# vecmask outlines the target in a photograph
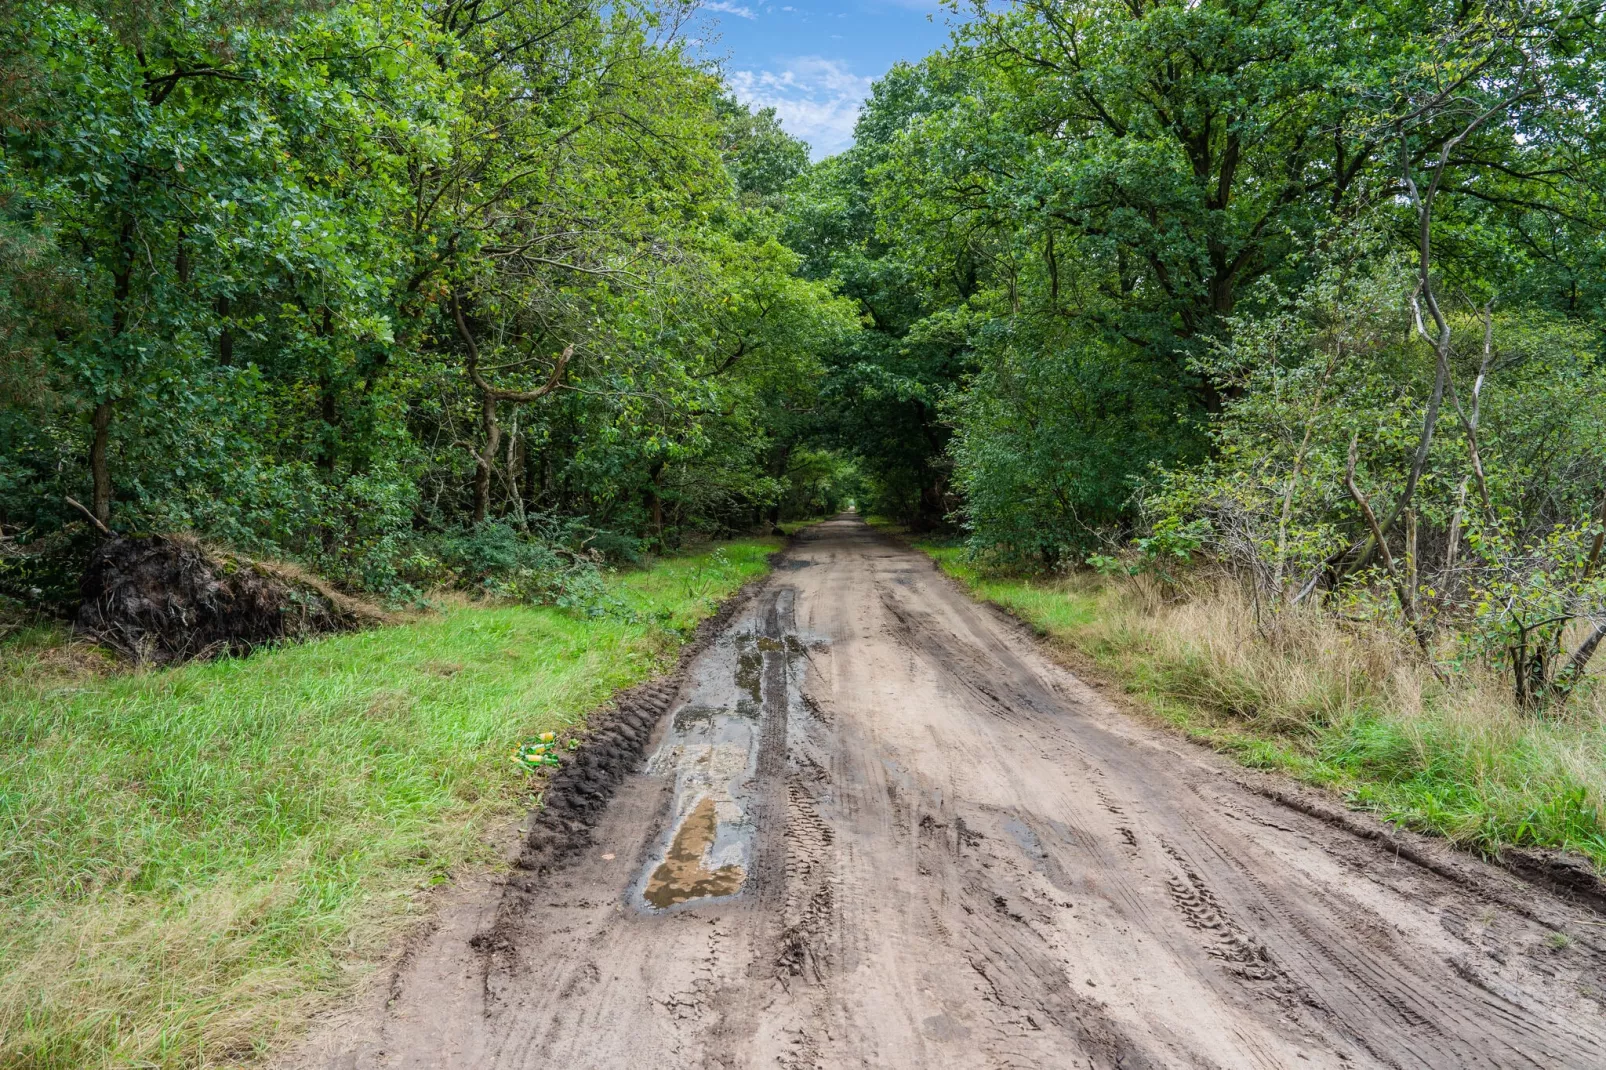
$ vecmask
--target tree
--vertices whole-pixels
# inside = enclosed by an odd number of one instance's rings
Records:
[[[0,420],[0,535],[27,543],[27,563],[5,565],[6,588],[27,593],[52,554],[51,597],[71,598],[71,564],[86,548],[65,498],[87,499],[97,520],[125,531],[191,529],[246,551],[296,556],[343,582],[393,591],[430,581],[456,528],[509,520],[530,538],[610,524],[618,530],[578,536],[627,554],[645,532],[661,543],[670,523],[713,528],[779,499],[787,481],[774,469],[775,442],[796,440],[814,396],[818,352],[854,326],[825,283],[807,281],[776,237],[785,184],[806,166],[806,151],[767,114],[740,107],[680,38],[685,9],[594,2],[292,5],[200,1],[129,5],[20,0],[0,31],[8,78],[0,88],[0,323],[8,404]],[[661,493],[698,466],[710,485],[666,519]]]
[[[1153,466],[1191,463],[1209,455],[1208,425],[1233,401],[1237,385],[1212,374],[1210,354],[1227,341],[1233,321],[1269,311],[1266,301],[1306,285],[1323,248],[1351,229],[1382,219],[1414,248],[1421,243],[1406,176],[1436,166],[1441,275],[1505,273],[1504,285],[1527,285],[1520,262],[1486,253],[1520,243],[1519,234],[1566,233],[1576,243],[1590,213],[1573,190],[1588,188],[1598,132],[1568,104],[1594,92],[1598,12],[1533,3],[1362,5],[1234,2],[1027,2],[1003,10],[980,6],[947,51],[888,77],[866,109],[859,142],[838,170],[865,190],[868,209],[835,199],[862,238],[858,260],[826,228],[812,242],[858,273],[869,263],[906,285],[899,355],[914,353],[910,339],[944,339],[952,359],[922,362],[921,396],[938,399],[958,430],[947,446],[978,545],[1021,548],[1021,532],[1034,533],[1047,557],[1088,543],[1093,527],[1132,520],[1132,490]],[[1019,509],[1000,496],[980,509],[984,489],[1021,487]],[[1380,520],[1386,531],[1404,514],[1390,501]],[[1019,384],[1032,383],[1031,406],[1020,405]],[[1477,122],[1472,97],[1494,110]]]

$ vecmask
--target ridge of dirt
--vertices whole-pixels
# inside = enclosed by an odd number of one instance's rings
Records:
[[[1364,841],[1376,843],[1396,857],[1451,882],[1489,901],[1557,932],[1561,929],[1552,913],[1517,895],[1519,888],[1500,887],[1476,867],[1476,861],[1487,861],[1509,874],[1514,884],[1536,885],[1570,904],[1605,914],[1606,899],[1580,882],[1567,884],[1568,875],[1576,881],[1581,861],[1555,851],[1560,859],[1532,858],[1531,873],[1522,872],[1510,849],[1497,858],[1484,859],[1445,840],[1398,827],[1364,811],[1350,809],[1335,804],[1331,795],[1315,788],[1278,784],[1272,775],[1235,777],[1240,786],[1284,807],[1313,818]],[[1554,865],[1560,872],[1554,875],[1549,869]],[[1590,873],[1597,889],[1600,882]]]
[[[1505,848],[1493,859],[1500,866],[1525,881],[1540,886],[1561,897],[1579,903],[1606,917],[1606,883],[1587,861],[1575,855],[1551,848]]]
[[[1279,778],[1299,787],[1295,792],[1274,784],[1269,776],[1240,779],[1242,786],[1274,802],[1320,820],[1364,840],[1384,843],[1399,857],[1444,878],[1472,885],[1480,880],[1470,869],[1435,855],[1434,846],[1467,861],[1477,858],[1495,865],[1516,878],[1606,917],[1606,881],[1586,859],[1559,849],[1536,847],[1506,847],[1488,858],[1448,840],[1392,824],[1367,811],[1350,808],[1331,792],[1280,773]],[[1142,700],[1133,697],[1086,653],[1054,640],[1047,632],[996,601],[978,598],[928,557],[937,573],[1010,627],[1039,646],[1048,657],[1068,668],[1123,712],[1143,718],[1189,743],[1218,754],[1222,752],[1186,734],[1153,713]],[[1481,886],[1480,893],[1520,913],[1529,908],[1505,892]],[[921,552],[900,535],[877,531],[878,535],[911,552]]]

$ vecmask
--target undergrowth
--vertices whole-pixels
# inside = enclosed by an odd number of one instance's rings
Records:
[[[1606,869],[1606,829],[1601,808],[1606,795],[1606,722],[1598,689],[1582,695],[1560,715],[1539,717],[1516,708],[1504,679],[1473,664],[1444,684],[1409,653],[1398,635],[1312,613],[1286,616],[1271,634],[1255,630],[1253,610],[1231,588],[1203,586],[1184,597],[1166,599],[1128,579],[1087,575],[1045,578],[993,574],[981,568],[959,547],[924,542],[919,546],[980,598],[997,603],[1082,658],[1166,721],[1248,765],[1282,771],[1341,793],[1354,806],[1491,856],[1507,845],[1547,847],[1577,852]]]
[[[606,579],[608,612],[601,615],[549,607],[457,604],[419,621],[168,670],[129,673],[46,625],[15,628],[0,646],[0,1067],[39,1070],[113,1066],[210,1067],[249,1061],[316,1007],[349,991],[420,904],[419,894],[464,864],[494,862],[486,831],[528,804],[529,782],[508,755],[520,740],[572,726],[607,695],[663,669],[695,624],[744,581],[761,573],[776,540],[745,540]]]

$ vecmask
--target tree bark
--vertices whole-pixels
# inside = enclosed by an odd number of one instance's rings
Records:
[[[320,415],[323,428],[323,441],[320,448],[319,465],[326,473],[332,474],[337,467],[339,432],[338,421],[338,402],[332,367],[333,362],[332,347],[333,326],[331,309],[325,305],[321,311],[321,319],[317,334],[324,344],[325,350],[323,357],[324,366],[319,377]]]
[[[1570,659],[1562,678],[1568,692],[1579,682],[1586,670],[1589,663],[1603,639],[1606,639],[1606,621],[1597,624],[1586,639],[1582,642]]]
[[[1457,503],[1450,522],[1443,566],[1443,584],[1447,589],[1453,581],[1453,574],[1459,551],[1459,544],[1468,484],[1471,477],[1463,477],[1457,492]]]
[[[1414,620],[1419,618],[1417,549],[1418,535],[1417,513],[1413,507],[1405,511],[1406,540],[1405,561],[1405,580],[1410,602],[1410,617]]]
[[[650,519],[650,525],[659,549],[663,549],[663,506],[660,491],[660,478],[666,462],[658,459],[649,469],[649,481],[643,492]]]
[[[1361,511],[1382,558],[1386,572],[1394,589],[1402,614],[1437,676],[1442,677],[1442,673],[1432,659],[1430,637],[1415,612],[1415,601],[1400,574],[1378,521],[1366,495],[1361,491],[1355,481],[1358,444],[1358,435],[1352,437],[1345,476],[1345,486]]]
[[[515,411],[506,452],[506,478],[508,482],[510,500],[515,520],[521,531],[528,532],[528,523],[522,490],[521,475],[524,466],[523,459],[524,450],[519,435],[518,417]]]
[[[793,448],[791,442],[781,446],[774,465],[773,476],[779,480],[785,476],[787,468]],[[770,525],[772,529],[780,524],[781,503],[778,498],[770,507],[769,512]]]
[[[488,515],[491,477],[497,458],[501,437],[497,409],[498,401],[533,402],[556,390],[573,353],[573,344],[567,346],[559,356],[546,383],[534,390],[520,391],[494,388],[479,368],[480,353],[473,334],[462,311],[458,294],[454,290],[450,296],[450,303],[456,327],[465,347],[465,372],[478,390],[481,398],[481,423],[485,441],[483,450],[471,450],[475,458],[476,470],[473,488],[473,523],[482,523]]]
[[[501,431],[498,419],[496,397],[492,392],[481,390],[481,419],[484,449],[475,455],[476,469],[473,487],[472,521],[476,524],[482,523],[487,518],[492,470],[500,443]]]
[[[90,454],[90,464],[92,479],[92,506],[94,517],[99,524],[109,527],[111,520],[111,505],[112,493],[108,457],[109,432],[114,402],[107,400],[99,403],[93,411],[92,420],[93,435]]]

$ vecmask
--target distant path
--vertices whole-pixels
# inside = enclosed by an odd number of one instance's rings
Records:
[[[460,888],[398,978],[388,1008],[375,999],[323,1027],[289,1065],[340,1068],[998,1067],[1103,1068],[1606,1067],[1606,942],[1599,916],[1564,905],[1502,873],[1429,846],[1412,852],[1429,867],[1255,791],[1251,774],[1128,718],[1043,655],[1021,629],[966,597],[921,555],[895,546],[850,516],[805,531],[767,585],[698,661],[644,773],[628,778],[583,855],[544,882],[503,932],[512,946],[491,957],[468,946],[499,909],[493,883]]]

